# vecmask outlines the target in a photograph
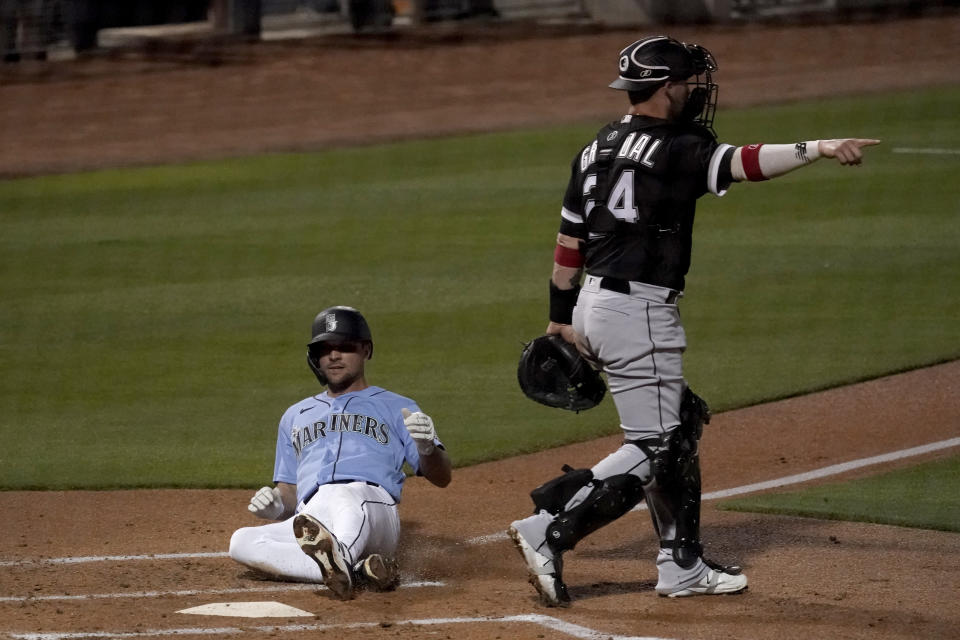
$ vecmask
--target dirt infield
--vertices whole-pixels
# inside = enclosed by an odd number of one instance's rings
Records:
[[[656,544],[646,512],[630,514],[587,539],[568,558],[566,574],[575,603],[566,610],[540,608],[503,531],[510,521],[530,511],[528,489],[556,474],[563,463],[587,467],[618,445],[614,437],[458,470],[446,491],[412,479],[403,497],[403,588],[389,594],[363,594],[349,603],[333,601],[325,591],[259,580],[223,556],[232,530],[255,523],[245,510],[248,491],[0,492],[0,636],[38,640],[156,636],[282,638],[286,636],[498,639],[644,637],[701,639],[960,638],[960,535],[895,527],[723,512],[705,502],[703,532],[710,556],[744,563],[752,586],[744,596],[665,601],[654,594]],[[470,36],[363,38],[205,50],[194,48],[0,71],[0,118],[3,122],[0,175],[18,175],[357,143],[613,117],[622,110],[622,95],[605,90],[612,55],[636,33],[517,34],[511,39],[482,28]],[[715,416],[703,439],[704,490],[707,494],[960,437],[960,361],[840,389]],[[722,106],[960,82],[953,54],[960,49],[960,16],[932,20],[811,27],[677,28],[673,34],[709,45],[721,62]],[[184,615],[177,611],[207,603],[276,600],[309,612],[315,617],[260,619]],[[844,479],[956,452],[949,449],[842,473]]]
[[[574,605],[561,611],[538,606],[519,560],[503,533],[509,522],[530,510],[527,490],[556,473],[562,462],[586,467],[619,445],[614,437],[457,470],[452,486],[442,491],[417,478],[408,484],[402,506],[404,587],[389,594],[362,593],[350,603],[332,600],[328,592],[260,580],[222,556],[233,529],[256,523],[245,511],[249,491],[12,492],[0,494],[0,634],[78,632],[195,634],[282,638],[305,631],[296,624],[326,628],[330,638],[605,638],[613,636],[699,639],[956,638],[960,625],[955,595],[960,591],[960,534],[886,526],[724,512],[705,501],[703,534],[711,556],[743,562],[752,584],[743,596],[665,600],[654,595],[656,542],[646,512],[632,513],[594,534],[567,555],[567,576]],[[705,494],[960,437],[960,361],[845,388],[717,415],[704,433],[702,458]],[[246,619],[188,615],[175,612],[209,602],[279,601],[314,614],[315,618]],[[828,478],[849,478],[917,461],[913,457]],[[189,554],[165,559],[119,559],[152,554]],[[927,460],[956,452],[955,447],[920,456]],[[87,560],[63,565],[64,556]],[[30,636],[36,640],[59,640],[52,636]]]

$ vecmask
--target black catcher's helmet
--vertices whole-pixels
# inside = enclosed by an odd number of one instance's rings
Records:
[[[355,308],[344,306],[334,306],[321,311],[313,321],[311,329],[311,339],[308,344],[307,363],[322,385],[328,382],[319,367],[318,360],[311,351],[311,347],[329,341],[365,341],[371,344],[371,358],[373,346],[372,334],[364,317]]]
[[[696,44],[683,43],[673,38],[661,35],[643,38],[623,49],[619,55],[619,77],[608,86],[615,89],[637,92],[653,91],[669,80],[686,80],[692,77],[694,86],[691,90],[682,116],[685,120],[698,123],[711,131],[715,113],[718,87],[712,80],[712,74],[718,67],[712,54],[705,48]]]

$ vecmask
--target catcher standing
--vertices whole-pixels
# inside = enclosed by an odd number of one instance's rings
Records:
[[[543,604],[564,607],[570,599],[562,577],[562,554],[592,532],[625,514],[645,497],[659,542],[657,594],[670,597],[738,593],[747,589],[747,579],[738,568],[705,561],[699,533],[701,490],[697,441],[710,415],[706,403],[688,388],[680,362],[687,343],[677,307],[690,261],[696,199],[708,192],[721,197],[733,182],[767,180],[822,158],[835,158],[843,165],[860,165],[863,147],[880,143],[871,139],[846,139],[740,146],[719,143],[712,128],[718,89],[711,76],[718,66],[707,48],[656,35],[633,43],[619,53],[619,76],[609,87],[626,91],[631,105],[627,115],[607,125],[575,156],[563,202],[550,289],[548,335],[561,335],[604,372],[626,437],[622,446],[589,469],[564,468],[565,473],[534,490],[535,515],[511,523],[508,533],[518,548]]]

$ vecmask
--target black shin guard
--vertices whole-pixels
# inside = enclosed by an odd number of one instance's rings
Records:
[[[699,532],[700,524],[701,490],[699,459],[697,455],[679,461],[678,468],[677,502],[678,506],[675,537],[672,543],[674,561],[683,568],[691,568],[702,555],[702,549]]]
[[[669,455],[673,462],[673,483],[677,505],[675,538],[672,542],[674,561],[683,568],[691,568],[702,555],[700,535],[701,479],[698,450],[699,440],[702,434],[703,425],[709,423],[711,416],[707,403],[687,387],[681,400],[680,415],[681,423],[672,435],[669,445]]]
[[[700,522],[701,488],[698,443],[704,424],[710,421],[710,413],[706,403],[688,388],[683,395],[680,410],[681,425],[662,437],[637,441],[633,443],[645,451],[652,463],[653,481],[645,488],[655,530],[661,539],[661,548],[672,549],[673,560],[683,568],[690,568],[703,556],[699,533]]]
[[[631,474],[618,474],[602,480],[593,480],[593,490],[578,504],[567,511],[563,511],[546,529],[547,544],[554,553],[560,553],[574,548],[577,542],[598,529],[624,515],[644,498],[641,479]]]

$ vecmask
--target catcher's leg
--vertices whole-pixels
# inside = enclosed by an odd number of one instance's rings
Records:
[[[513,521],[508,529],[508,534],[522,557],[528,571],[528,579],[538,592],[541,603],[547,606],[568,606],[570,599],[562,577],[562,554],[554,554],[546,543],[545,531],[554,516],[546,512],[541,512],[522,520]]]
[[[682,372],[682,355],[686,348],[686,339],[676,305],[663,303],[659,298],[671,290],[651,286],[649,299],[635,295],[625,295],[600,288],[596,281],[601,280],[590,275],[585,282],[574,311],[573,326],[581,338],[589,358],[600,364],[627,440],[634,440],[661,434],[679,423],[678,409],[681,395],[686,385]]]
[[[571,499],[575,495],[592,481],[592,472],[588,469],[575,470],[565,465],[563,475],[542,485],[530,492],[536,506],[534,515],[511,523],[508,533],[522,557],[527,568],[529,580],[538,592],[541,603],[547,606],[567,606],[570,600],[567,590],[562,578],[562,552],[555,552],[547,542],[547,530],[557,515]]]
[[[555,555],[574,548],[577,543],[588,535],[625,514],[643,499],[642,481],[638,476],[625,473],[610,476],[604,479],[594,479],[568,502],[566,507],[558,513],[546,530],[547,543]]]
[[[660,539],[660,550],[657,561],[659,577],[657,588],[658,594],[673,596],[740,592],[746,588],[747,582],[739,567],[718,565],[704,560],[699,532],[700,518],[701,490],[698,442],[704,423],[709,422],[710,416],[706,403],[687,388],[680,407],[681,425],[659,438],[651,438],[633,442],[637,447],[647,452],[653,462],[652,481],[644,488],[654,527]]]
[[[570,599],[562,579],[562,553],[573,548],[579,541],[594,531],[620,517],[642,500],[642,475],[648,473],[649,465],[637,459],[641,452],[635,447],[625,446],[602,461],[593,469],[575,469],[565,466],[563,475],[548,482],[530,493],[538,510],[534,515],[511,524],[509,533],[527,565],[531,583],[537,588],[543,603],[549,606],[565,606]]]

